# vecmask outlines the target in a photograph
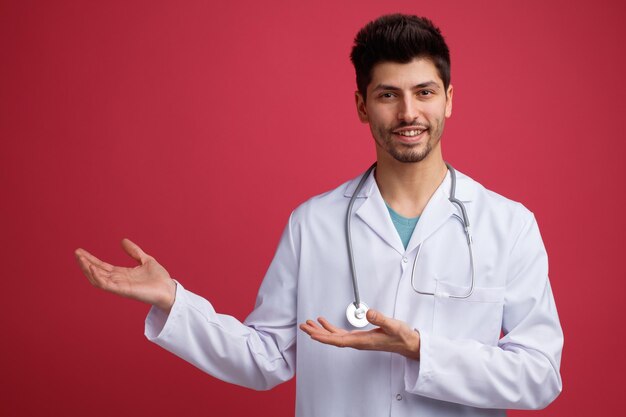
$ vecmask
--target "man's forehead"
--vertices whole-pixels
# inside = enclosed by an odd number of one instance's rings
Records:
[[[411,88],[419,85],[435,83],[437,87],[443,88],[443,82],[440,77],[436,67],[431,59],[419,57],[407,63],[401,63],[389,61],[384,61],[376,64],[372,70],[372,77],[369,88],[376,88],[381,85],[393,86],[401,88]]]

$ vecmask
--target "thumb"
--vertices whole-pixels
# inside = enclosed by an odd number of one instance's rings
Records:
[[[143,265],[145,263],[150,259],[150,256],[145,253],[140,247],[128,239],[124,238],[121,244],[126,253],[141,264]]]
[[[383,314],[378,311],[371,309],[369,309],[366,314],[366,317],[369,323],[371,323],[371,324],[379,327],[384,328],[389,324],[389,319],[383,315]]]

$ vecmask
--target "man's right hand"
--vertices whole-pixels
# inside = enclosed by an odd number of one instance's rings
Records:
[[[138,246],[128,239],[122,239],[122,246],[126,253],[136,260],[140,264],[133,268],[114,266],[100,260],[82,248],[76,249],[75,255],[83,272],[94,286],[119,295],[144,302],[155,306],[169,313],[175,299],[176,284],[171,278],[168,272],[152,257],[148,255]]]

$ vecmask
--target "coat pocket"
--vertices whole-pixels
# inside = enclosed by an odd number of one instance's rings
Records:
[[[445,283],[438,281],[437,286],[434,305],[433,326],[433,333],[452,339],[470,339],[486,344],[496,346],[501,332],[505,287],[475,287],[471,296],[467,298],[454,298],[440,294],[455,295],[463,295],[467,293],[468,288]]]

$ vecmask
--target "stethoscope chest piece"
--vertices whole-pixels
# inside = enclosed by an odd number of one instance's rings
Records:
[[[359,308],[355,307],[355,303],[351,302],[348,306],[346,310],[346,316],[348,321],[352,326],[360,328],[367,326],[369,323],[366,318],[366,314],[369,308],[365,303],[361,302],[359,304]]]

